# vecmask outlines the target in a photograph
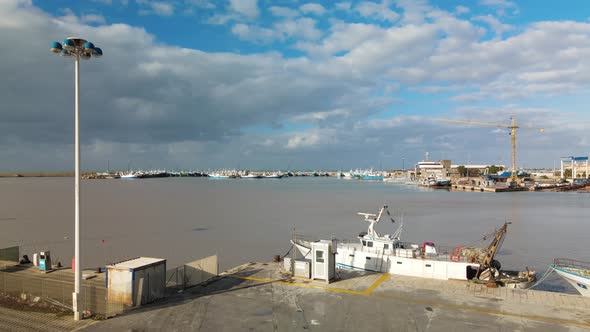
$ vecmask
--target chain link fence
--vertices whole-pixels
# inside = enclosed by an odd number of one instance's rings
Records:
[[[72,310],[74,283],[72,278],[58,275],[48,278],[24,272],[27,268],[15,266],[0,266],[0,293],[6,294],[28,300],[37,301],[41,299],[54,305]],[[139,292],[134,296],[141,296],[134,301],[136,302],[123,300],[116,296],[110,295],[107,287],[96,282],[90,282],[84,279],[81,286],[81,293],[78,299],[80,309],[89,314],[96,315],[101,318],[108,318],[120,314],[129,309],[133,308],[133,302],[137,305],[152,302],[150,291]],[[218,275],[218,262],[217,255],[208,257],[191,262],[166,271],[166,286],[168,295],[177,290],[184,289],[200,284]],[[140,290],[149,289],[149,278],[131,281],[128,286],[117,284],[118,289]]]
[[[202,283],[218,275],[219,274],[218,267],[218,259],[217,255],[212,255],[177,267],[166,271],[166,285],[168,289],[175,290],[180,290],[192,287]]]
[[[0,269],[0,293],[33,301],[43,300],[57,306],[72,310],[74,282],[66,280],[49,279],[21,273],[15,273],[9,268]],[[127,309],[124,304],[108,301],[107,288],[95,285],[90,285],[82,283],[79,301],[80,309],[91,314],[106,318],[114,316],[123,312]]]

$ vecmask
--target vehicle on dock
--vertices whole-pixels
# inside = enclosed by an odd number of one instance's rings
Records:
[[[558,258],[554,260],[554,264],[551,265],[551,268],[567,281],[583,296],[590,297],[590,262],[579,261],[571,259]]]
[[[492,235],[492,240],[487,248],[437,246],[434,242],[427,241],[420,243],[402,242],[401,237],[403,229],[403,221],[392,235],[387,234],[381,235],[373,228],[386,214],[392,222],[395,222],[388,210],[386,205],[377,214],[367,213],[359,213],[369,225],[367,231],[359,234],[357,241],[337,240],[336,267],[341,269],[362,270],[378,272],[386,272],[392,274],[446,280],[450,279],[467,280],[491,285],[515,288],[529,288],[536,279],[536,272],[528,269],[524,271],[502,271],[500,263],[494,259],[495,255],[502,243],[507,230],[508,221]],[[311,245],[309,240],[294,238],[292,242],[303,256],[309,256]]]

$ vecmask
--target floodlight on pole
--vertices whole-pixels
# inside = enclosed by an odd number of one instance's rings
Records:
[[[52,52],[64,57],[74,57],[75,67],[75,258],[74,262],[75,278],[75,286],[73,296],[73,311],[75,320],[81,320],[79,302],[81,283],[80,238],[80,156],[79,133],[79,58],[87,60],[93,57],[99,57],[103,54],[101,49],[94,46],[94,44],[83,39],[75,37],[68,37],[61,43],[57,42],[53,42],[50,49]]]

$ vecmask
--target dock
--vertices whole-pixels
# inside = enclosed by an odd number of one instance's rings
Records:
[[[202,286],[193,287],[157,303],[139,308],[128,313],[87,327],[84,331],[123,330],[179,330],[227,331],[244,330],[267,331],[293,331],[306,330],[329,331],[356,331],[363,330],[386,331],[446,331],[465,330],[492,331],[535,330],[550,331],[563,330],[582,331],[590,329],[590,298],[573,295],[540,291],[499,288],[488,288],[483,285],[460,281],[449,281],[426,279],[360,271],[338,271],[338,280],[330,284],[302,279],[294,279],[280,270],[280,263],[250,263],[225,273],[214,281]]]
[[[452,184],[451,187],[452,190],[461,191],[465,191],[488,192],[512,192],[529,191],[529,188],[525,187],[498,187],[488,186],[490,187],[482,186],[464,185],[456,184]]]

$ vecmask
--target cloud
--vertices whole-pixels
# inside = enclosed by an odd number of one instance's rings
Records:
[[[299,16],[299,12],[296,10],[291,8],[278,6],[271,6],[270,8],[269,6],[269,11],[275,16],[279,17],[292,18]]]
[[[297,46],[299,49],[304,50],[311,54],[324,56],[331,55],[344,51],[349,51],[356,48],[362,47],[361,44],[370,42],[370,41],[383,35],[384,30],[374,25],[357,23],[351,24],[338,23],[332,26],[330,34],[322,40],[321,44],[301,43]]]
[[[276,38],[281,36],[276,34],[274,30],[260,27],[256,26],[250,26],[242,23],[238,23],[233,26],[231,30],[233,34],[238,36],[240,39],[252,41],[258,43],[267,43],[272,42]]]
[[[304,147],[311,147],[318,144],[321,140],[320,136],[316,131],[311,133],[306,133],[296,134],[288,140],[286,148],[291,149],[296,149]]]
[[[292,118],[291,121],[298,122],[322,122],[330,119],[335,117],[340,118],[347,117],[351,115],[351,111],[346,109],[336,109],[328,111],[315,112],[298,115]]]
[[[89,23],[104,24],[105,22],[105,20],[103,16],[95,14],[85,14],[87,15],[83,15],[80,17],[80,21],[84,23]]]
[[[391,1],[389,0],[384,0],[380,3],[377,3],[369,1],[363,1],[357,4],[354,9],[363,17],[367,18],[371,18],[384,21],[395,22],[399,18],[399,14],[390,9]]]
[[[206,20],[205,23],[216,25],[223,25],[231,21],[251,21],[257,18],[260,14],[260,9],[259,11],[257,0],[229,0],[226,10],[226,12],[218,12]]]
[[[470,12],[470,9],[467,7],[459,5],[455,9],[455,13],[457,13],[459,15],[465,14]]]
[[[326,11],[326,10],[321,4],[313,3],[307,3],[302,5],[298,8],[300,9],[302,13],[307,14],[323,15]]]
[[[433,112],[413,103],[416,89],[425,103],[436,105],[440,116],[502,122],[515,113],[520,124],[548,127],[545,137],[522,130],[522,161],[544,163],[553,155],[559,156],[566,145],[570,155],[585,152],[590,142],[587,131],[588,115],[575,109],[585,102],[590,82],[590,23],[565,21],[531,23],[498,38],[489,39],[483,28],[450,12],[434,8],[417,10],[405,18],[405,12],[391,24],[387,21],[356,23],[296,16],[253,21],[229,7],[220,8],[220,14],[232,15],[231,36],[259,43],[284,42],[297,50],[265,47],[215,52],[166,44],[144,28],[127,24],[90,24],[70,9],[55,17],[25,1],[0,1],[0,39],[6,46],[0,68],[2,74],[0,140],[5,169],[70,169],[72,164],[73,110],[73,62],[69,59],[38,52],[38,45],[73,34],[86,37],[104,50],[106,56],[81,63],[81,128],[85,169],[103,167],[109,159],[113,168],[126,168],[129,160],[137,167],[165,167],[208,168],[240,164],[244,167],[285,167],[285,160],[292,160],[293,167],[339,168],[377,166],[381,157],[384,165],[393,165],[401,153],[408,161],[420,159],[423,151],[431,151],[435,160],[442,155],[460,162],[469,151],[473,160],[484,163],[500,155],[509,158],[509,138],[499,134],[490,136],[479,128],[453,128],[431,121]],[[317,26],[329,22],[329,29],[323,31]],[[531,105],[560,105],[541,109]]]
[[[258,7],[257,0],[230,0],[229,4],[229,8],[235,12],[239,14],[248,18],[253,19],[259,16],[260,12]]]
[[[151,14],[162,16],[170,16],[174,14],[174,4],[169,2],[158,1],[150,0],[136,0],[138,4],[143,8],[139,10],[139,15],[153,15]]]
[[[305,40],[317,40],[322,36],[322,32],[316,27],[316,20],[306,17],[301,18],[297,18],[293,20],[286,20],[275,24],[275,29],[280,33],[287,37],[299,37]]]
[[[501,38],[505,31],[506,32],[511,30],[514,28],[511,26],[506,24],[502,24],[498,19],[493,16],[488,14],[489,15],[483,16],[477,16],[473,18],[473,19],[477,21],[481,21],[487,23],[494,32],[496,36],[496,38]]]
[[[429,3],[425,0],[398,0],[396,6],[403,9],[402,22],[404,24],[421,24],[423,23],[428,12],[429,12],[433,9],[427,4]]]
[[[185,0],[185,3],[192,6],[199,8],[206,9],[212,9],[216,8],[216,6],[212,1],[204,0]]]
[[[480,4],[484,6],[487,6],[492,7],[497,9],[496,11],[497,15],[502,16],[506,15],[506,10],[511,9],[512,10],[512,14],[519,14],[519,10],[518,7],[515,2],[510,1],[506,0],[480,0]]]
[[[337,2],[335,3],[335,7],[337,10],[346,11],[350,11],[352,7],[352,6],[351,2],[347,1],[342,1],[344,2]]]

